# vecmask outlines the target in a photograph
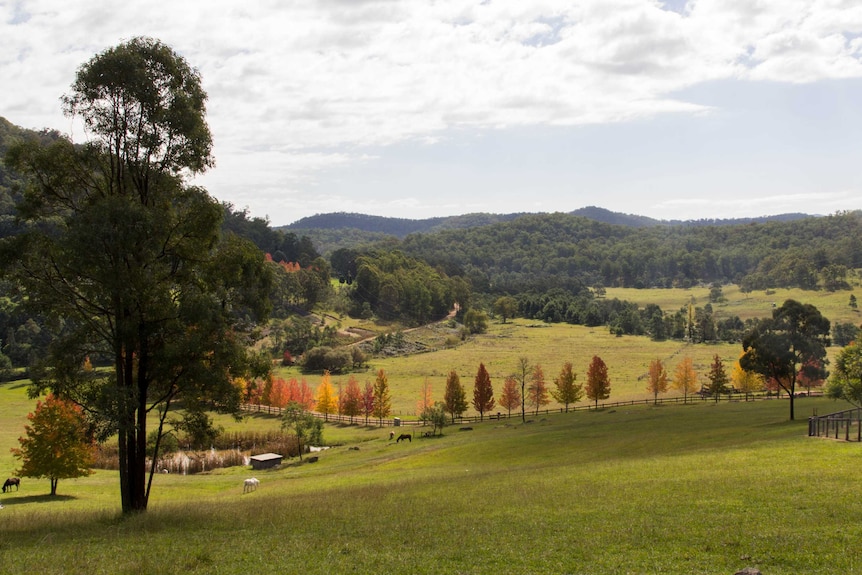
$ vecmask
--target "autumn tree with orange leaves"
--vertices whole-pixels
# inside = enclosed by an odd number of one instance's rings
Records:
[[[29,422],[25,427],[25,436],[18,439],[21,447],[12,449],[13,455],[23,461],[18,473],[24,477],[48,478],[50,482],[50,495],[55,496],[59,479],[83,477],[92,473],[91,468],[95,459],[94,443],[87,433],[87,425],[80,407],[49,394],[44,401],[37,402],[36,411],[27,415]]]
[[[598,356],[593,356],[587,374],[587,379],[585,392],[588,398],[594,401],[597,410],[598,401],[608,399],[610,395],[610,381],[607,366],[603,360]]]
[[[494,408],[495,404],[490,376],[483,363],[480,363],[474,383],[473,406],[480,415],[480,421],[483,419],[484,413],[489,412]]]
[[[507,413],[510,417],[512,409],[517,409],[521,404],[521,394],[519,388],[519,384],[515,376],[510,376],[505,378],[499,400],[499,406],[507,410]]]

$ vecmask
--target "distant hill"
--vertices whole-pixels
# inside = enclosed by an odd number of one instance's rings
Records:
[[[319,230],[350,229],[402,238],[412,233],[424,233],[452,229],[464,229],[514,220],[525,214],[510,214],[504,215],[480,213],[422,219],[394,218],[354,213],[336,212],[337,213],[320,214],[304,218],[281,228],[287,230]]]
[[[590,206],[570,212],[571,215],[579,216],[603,223],[633,227],[673,226],[729,226],[752,223],[764,223],[772,221],[792,221],[812,217],[810,214],[792,213],[768,216],[741,218],[719,219],[677,220],[658,220],[650,217],[619,213],[595,206]]]
[[[521,213],[503,214],[476,213],[454,216],[419,219],[396,218],[344,212],[336,212],[305,217],[281,228],[288,230],[318,230],[351,229],[393,236],[401,238],[412,233],[425,233],[453,229],[463,229],[512,221],[523,216],[536,214]],[[594,206],[589,206],[569,212],[570,215],[579,216],[598,222],[631,227],[673,226],[736,225],[748,223],[763,223],[771,221],[791,221],[811,217],[811,214],[791,213],[769,216],[721,219],[677,220],[659,220],[645,216],[621,213]]]
[[[469,229],[514,221],[522,217],[541,214],[518,213],[504,214],[475,213],[456,216],[417,219],[395,218],[354,213],[338,212],[316,215],[300,219],[289,225],[278,228],[284,231],[298,232],[309,237],[321,254],[328,254],[341,247],[352,247],[379,242],[387,237],[401,239],[413,233],[434,233],[443,231]],[[579,216],[592,221],[631,228],[670,227],[732,226],[741,224],[793,221],[813,217],[807,214],[795,213],[745,218],[685,220],[658,220],[650,217],[621,213],[594,206],[589,206],[572,211],[568,215]]]

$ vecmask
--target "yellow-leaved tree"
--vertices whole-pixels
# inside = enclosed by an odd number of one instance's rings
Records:
[[[317,411],[324,415],[324,420],[328,420],[328,415],[336,413],[338,408],[338,403],[331,380],[330,371],[324,371],[323,377],[317,391]]]
[[[691,357],[685,357],[677,364],[672,384],[675,389],[683,392],[684,396],[684,403],[687,403],[687,396],[697,390],[697,375],[694,369]]]
[[[752,393],[762,390],[765,386],[765,382],[764,378],[761,374],[751,371],[745,370],[740,364],[738,359],[733,368],[731,375],[731,380],[732,384],[739,392],[744,393],[747,401]],[[744,350],[740,355],[740,359],[745,354]]]
[[[663,363],[659,358],[651,361],[649,368],[648,383],[647,390],[654,395],[654,404],[657,404],[657,397],[659,393],[665,393],[668,388],[668,383],[667,372]]]

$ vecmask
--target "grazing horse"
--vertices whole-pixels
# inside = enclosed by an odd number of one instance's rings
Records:
[[[407,440],[411,442],[412,442],[412,435],[410,434],[402,434],[397,438],[396,443],[400,442],[402,440]]]
[[[3,494],[7,491],[7,487],[11,492],[11,487],[14,485],[16,488],[16,492],[20,487],[20,479],[16,477],[12,477],[7,479],[4,483],[2,489]]]
[[[243,494],[256,490],[260,483],[258,479],[254,478],[244,480]]]

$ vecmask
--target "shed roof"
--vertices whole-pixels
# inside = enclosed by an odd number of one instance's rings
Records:
[[[264,454],[254,455],[250,457],[251,460],[260,461],[268,461],[276,459],[282,459],[283,457],[282,455],[274,453],[266,453]]]

